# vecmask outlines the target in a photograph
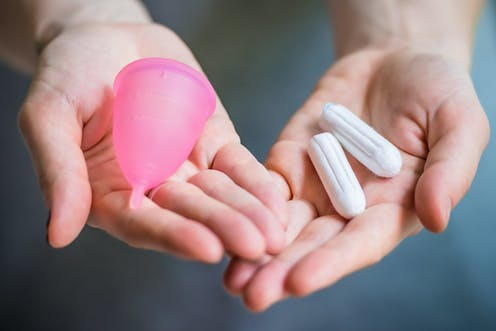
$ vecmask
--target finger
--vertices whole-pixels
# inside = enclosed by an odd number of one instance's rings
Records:
[[[229,264],[224,276],[224,285],[227,290],[233,294],[239,294],[247,284],[258,269],[270,261],[272,257],[268,255],[257,261],[251,261],[238,258],[233,258]],[[306,225],[307,224],[316,217],[315,207],[306,202],[298,200],[292,200],[288,202],[289,222],[285,233],[286,245],[291,244]]]
[[[286,141],[278,141],[272,148],[269,153],[266,163],[268,169],[277,174],[281,178],[280,181],[284,181],[290,189],[292,199],[300,199],[312,202],[320,215],[326,215],[335,212],[308,155],[307,150],[308,140],[305,144],[297,142],[285,140]]]
[[[307,225],[293,242],[279,255],[275,257],[263,267],[258,270],[246,287],[243,294],[244,301],[248,308],[254,311],[261,311],[266,309],[272,304],[279,300],[283,299],[287,294],[285,290],[285,280],[288,273],[297,261],[333,237],[343,229],[344,221],[340,216],[324,216],[311,221]]]
[[[265,250],[265,242],[260,232],[250,220],[245,216],[237,211],[207,195],[201,190],[193,184],[177,181],[167,181],[155,190],[151,198],[160,206],[185,217],[202,223],[218,236],[229,253],[249,259],[255,259],[261,257]]]
[[[154,250],[173,254],[179,257],[210,263],[218,262],[223,257],[223,246],[218,237],[204,225],[156,205],[148,199],[144,199],[140,208],[131,209],[128,204],[130,191],[114,191],[95,202],[94,210],[98,221],[97,227],[102,229],[134,247]]]
[[[230,262],[224,274],[224,288],[232,294],[237,295],[241,293],[243,289],[253,276],[259,268],[267,263],[273,258],[269,255],[266,255],[259,259],[260,260],[253,261],[242,259],[238,257],[234,257]]]
[[[91,190],[88,180],[84,157],[80,147],[82,131],[81,124],[78,119],[77,110],[67,97],[59,91],[40,81],[35,81],[19,114],[19,125],[23,136],[29,149],[38,176],[41,189],[50,210],[50,217],[47,232],[48,243],[54,247],[63,247],[72,242],[78,235],[84,226],[89,213],[91,202]]]
[[[277,184],[263,165],[259,163],[253,155],[244,147],[238,143],[234,143],[223,146],[218,152],[212,164],[213,169],[221,171],[227,175],[238,185],[252,194],[271,210],[279,222],[286,226],[287,220],[286,200],[284,196],[285,192],[281,192]],[[268,223],[273,220],[267,220]]]
[[[276,218],[274,214],[263,204],[251,194],[234,183],[229,177],[217,170],[206,170],[190,178],[189,182],[202,190],[207,195],[218,201],[219,201],[239,212],[251,220],[265,237],[267,253],[272,254],[278,253],[284,246],[284,229],[282,225]]]
[[[331,285],[344,276],[348,274],[378,262],[407,236],[419,232],[420,224],[412,211],[408,211],[399,205],[391,204],[383,204],[371,207],[348,223],[338,235],[329,240],[297,262],[287,276],[286,285],[286,290],[293,295],[306,295],[321,288]]]
[[[489,128],[487,119],[478,101],[474,91],[465,91],[464,93],[450,98],[442,104],[434,115],[430,122],[428,137],[429,152],[423,173],[417,184],[415,196],[415,204],[420,218],[425,227],[434,232],[444,231],[448,223],[451,211],[467,192],[475,175],[479,161],[489,139]]]

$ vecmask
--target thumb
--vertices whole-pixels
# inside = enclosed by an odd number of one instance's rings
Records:
[[[66,246],[76,238],[84,226],[89,213],[91,202],[91,191],[88,179],[84,156],[80,146],[82,131],[82,127],[78,118],[77,109],[68,97],[62,92],[41,81],[35,81],[32,86],[19,114],[19,126],[30,152],[39,180],[42,192],[50,209],[49,223],[47,229],[47,237],[50,245],[57,248]]]
[[[450,212],[467,192],[475,175],[480,159],[489,139],[489,126],[487,118],[477,98],[475,91],[471,89],[455,95],[442,103],[430,120],[428,131],[428,141],[429,151],[424,170],[417,184],[415,195],[415,205],[420,218],[424,226],[429,230],[435,232],[442,232],[446,227],[449,220]]]

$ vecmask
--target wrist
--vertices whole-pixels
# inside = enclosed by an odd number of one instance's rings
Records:
[[[476,24],[481,5],[481,0],[461,0],[454,3],[448,0],[429,1],[431,0],[401,1],[378,0],[367,2],[356,0],[343,1],[335,0],[330,2],[332,21],[334,27],[336,48],[338,55],[342,56],[364,48],[386,49],[397,48],[409,48],[424,52],[438,54],[452,59],[464,66],[468,67],[470,63],[474,28]]]
[[[456,39],[448,40],[446,39],[442,42],[438,42],[427,39],[410,39],[398,36],[399,37],[367,38],[362,37],[355,39],[351,38],[344,42],[336,45],[337,56],[342,57],[354,52],[366,49],[382,50],[386,52],[408,49],[415,52],[442,56],[455,62],[467,69],[469,69],[471,61],[472,49],[471,43],[464,40]]]
[[[71,1],[46,0],[32,2],[31,15],[33,39],[38,55],[48,43],[65,30],[75,26],[93,23],[146,23],[152,21],[146,10],[139,0],[81,0]]]

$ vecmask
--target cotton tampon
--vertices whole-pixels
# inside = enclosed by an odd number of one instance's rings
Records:
[[[339,214],[345,218],[349,219],[363,212],[366,206],[366,202],[364,193],[350,165],[338,140],[331,134],[326,132],[313,136],[308,147],[308,153],[319,177],[334,207]]]
[[[402,161],[401,155],[398,149],[357,116],[345,107],[341,105],[332,103],[327,103],[324,107],[319,123],[320,127],[325,131],[332,132],[339,141],[348,152],[366,167],[378,176],[383,177],[393,177],[401,171]]]

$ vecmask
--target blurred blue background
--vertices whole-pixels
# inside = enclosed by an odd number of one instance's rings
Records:
[[[476,88],[493,126],[492,142],[483,157],[476,179],[469,193],[452,215],[452,221],[447,231],[439,236],[424,232],[408,240],[379,264],[350,276],[331,287],[304,299],[288,300],[259,315],[250,314],[238,300],[225,293],[220,282],[225,264],[210,266],[181,261],[166,255],[133,249],[97,230],[86,228],[74,244],[63,250],[52,250],[45,244],[45,223],[47,215],[28,156],[16,127],[16,114],[28,87],[28,79],[0,65],[0,211],[0,329],[6,330],[346,330],[496,330],[496,224],[494,213],[496,200],[493,185],[496,181],[496,146],[494,142],[496,123],[496,5],[490,0],[478,28],[472,74]],[[325,8],[320,1],[229,1],[154,1],[145,1],[156,20],[173,28],[192,48],[230,112],[245,145],[262,160],[287,119],[305,99],[321,74],[332,62],[331,34]]]

